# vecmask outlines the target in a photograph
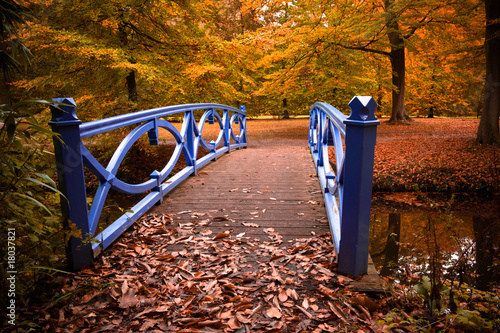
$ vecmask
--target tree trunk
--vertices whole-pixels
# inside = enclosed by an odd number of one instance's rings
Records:
[[[390,122],[404,122],[410,120],[410,119],[406,112],[405,105],[405,52],[404,41],[399,31],[389,32],[389,38],[391,45],[390,57],[392,73],[392,110]],[[394,29],[398,31],[399,27],[397,23],[394,24]]]
[[[388,36],[391,48],[390,55],[392,74],[392,81],[393,85],[392,90],[392,110],[390,122],[404,122],[410,120],[410,119],[405,110],[405,43],[399,25],[392,8],[395,0],[385,0],[385,10],[387,14],[387,20]]]
[[[434,118],[434,106],[432,106],[429,108],[429,112],[427,118]]]
[[[137,102],[138,99],[136,82],[135,73],[132,69],[132,72],[131,70],[126,78],[127,85],[129,98],[130,101]]]
[[[283,119],[288,119],[290,118],[289,115],[287,107],[287,100],[285,97],[282,102],[283,104]]]
[[[500,143],[499,121],[500,113],[500,21],[500,1],[496,0],[485,0],[486,14],[486,38],[485,42],[486,62],[485,99],[484,107],[479,126],[477,136],[477,142],[483,144]]]

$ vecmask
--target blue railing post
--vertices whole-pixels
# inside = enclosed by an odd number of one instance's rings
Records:
[[[247,143],[246,123],[246,108],[244,105],[240,105],[242,106],[239,106],[239,109],[242,113],[242,119],[239,127],[244,129],[243,135],[244,136],[240,138],[240,143]]]
[[[230,151],[229,146],[230,148],[231,132],[231,119],[229,115],[229,111],[225,108],[223,111],[223,119],[224,135],[223,144],[227,149],[227,153],[231,152]]]
[[[338,269],[340,273],[356,276],[367,273],[369,250],[369,232],[372,186],[373,176],[374,151],[375,147],[377,126],[380,122],[376,118],[374,114],[377,105],[373,98],[368,96],[356,96],[350,101],[351,115],[343,122],[346,126],[345,143],[344,182],[341,225],[341,236],[338,263]]]
[[[65,197],[61,197],[61,203],[62,213],[65,218],[67,223],[73,223],[81,232],[82,238],[71,237],[67,250],[71,268],[75,270],[81,269],[84,266],[93,264],[92,243],[82,241],[90,236],[86,190],[81,149],[81,142],[79,126],[81,122],[76,115],[76,104],[72,98],[57,98],[53,100],[57,107],[51,105],[52,119],[49,123],[53,131],[59,134],[59,138],[54,139],[57,172],[59,183],[58,188]]]
[[[185,143],[188,151],[191,156],[191,160],[186,162],[188,166],[193,166],[193,171],[194,169],[193,175],[196,175],[197,169],[196,163],[196,159],[197,159],[196,155],[195,136],[194,138],[195,131],[194,129],[195,125],[194,114],[192,110],[185,112],[185,117],[184,121],[186,126],[187,126],[185,134]]]

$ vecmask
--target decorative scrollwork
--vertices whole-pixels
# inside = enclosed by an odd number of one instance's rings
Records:
[[[72,98],[67,99],[54,99],[55,103],[60,103],[60,107],[52,107],[53,118],[50,123],[55,132],[59,133],[63,143],[55,141],[57,165],[61,186],[61,191],[69,200],[63,203],[63,214],[81,229],[83,235],[94,237],[98,242],[90,247],[95,256],[109,245],[136,220],[173,188],[203,165],[232,149],[246,148],[246,114],[244,108],[237,109],[229,106],[211,103],[179,105],[142,111],[104,119],[82,124],[76,116],[76,105]],[[159,128],[165,129],[174,137],[176,146],[168,162],[160,171],[154,170],[147,181],[137,184],[130,184],[117,178],[117,173],[126,155],[137,140],[144,135],[148,136],[150,144],[159,145]],[[131,213],[126,213],[114,222],[99,235],[95,236],[99,219],[110,189],[129,194],[147,193],[144,198],[133,207]],[[80,139],[104,133],[130,125],[137,125],[122,141],[105,167],[95,158]],[[83,164],[98,178],[100,183],[89,211],[87,210],[85,181],[83,171]],[[71,245],[74,253],[72,259],[75,270],[93,261],[86,253],[82,259],[77,253],[90,250],[89,245],[74,239]],[[203,128],[206,122],[219,124],[219,131],[216,139],[208,144],[203,137]],[[168,121],[162,118],[184,112],[184,120],[180,131]],[[186,160],[186,167],[172,176],[171,173],[179,160],[182,152]],[[200,146],[210,151],[207,155],[197,159],[198,150]],[[205,111],[197,125],[194,114],[198,110]],[[238,124],[240,128],[239,134],[233,134],[233,124]],[[222,110],[222,116],[216,110]]]
[[[330,226],[336,250],[340,247],[340,242],[342,207],[341,203],[343,199],[343,177],[344,153],[344,140],[346,128],[343,122],[347,117],[334,107],[326,103],[318,102],[311,107],[309,133],[309,146],[315,162],[320,183],[325,200],[325,205],[329,219]],[[329,155],[329,146],[333,146],[335,154],[335,170],[332,170],[331,159]]]

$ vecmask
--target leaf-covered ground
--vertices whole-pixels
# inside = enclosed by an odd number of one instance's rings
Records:
[[[282,244],[279,234],[270,229],[266,231],[269,236],[268,242],[228,233],[214,233],[209,229],[213,218],[208,214],[195,213],[203,222],[186,227],[177,225],[171,215],[147,215],[134,226],[100,258],[95,267],[62,278],[48,292],[51,302],[22,309],[20,319],[37,327],[35,332],[308,332],[385,332],[390,329],[395,332],[406,332],[421,329],[426,331],[443,330],[459,332],[468,327],[455,320],[456,316],[439,318],[430,316],[418,297],[395,290],[373,298],[350,288],[353,280],[337,274],[333,248],[329,234]],[[500,314],[494,302],[488,302],[477,296],[476,303],[488,317],[494,318]]]
[[[214,331],[307,331],[315,329],[333,330],[345,327],[360,329],[375,326],[381,306],[367,297],[347,289],[350,279],[335,274],[334,252],[328,235],[295,241],[286,248],[280,246],[280,235],[268,229],[269,241],[265,242],[238,235],[212,233],[210,229],[211,218],[203,219],[204,223],[182,228],[174,224],[172,217],[166,215],[146,216],[111,248],[95,267],[66,278],[65,285],[58,293],[61,298],[71,294],[71,301],[46,306],[44,310],[50,316],[44,316],[41,325],[46,332],[160,332],[179,331],[183,332]],[[178,249],[170,252],[166,247]]]
[[[197,212],[206,215],[203,223],[183,227],[174,223],[174,216],[162,215],[146,216],[136,224],[100,258],[95,267],[75,274],[58,274],[42,286],[20,306],[17,327],[4,327],[4,331],[63,332],[347,332],[483,331],[488,332],[500,329],[499,290],[486,293],[457,286],[452,306],[448,296],[441,299],[443,312],[431,312],[412,287],[393,285],[382,295],[366,295],[353,289],[353,280],[337,274],[334,254],[329,234],[282,244],[278,233],[268,229],[269,241],[258,240],[235,234],[210,232],[211,217],[209,213]],[[384,122],[379,126],[375,162],[375,190],[466,191],[498,191],[499,147],[480,147],[473,142],[478,121],[469,119],[418,119],[410,126],[392,126]],[[283,121],[249,121],[249,145],[268,144],[270,139],[276,144],[284,144],[288,139],[307,140],[307,119]],[[423,283],[419,290],[426,290]]]
[[[500,188],[500,146],[480,146],[475,141],[479,119],[461,118],[417,118],[408,125],[391,125],[383,118],[377,129],[377,141],[375,154],[373,191],[401,192],[410,191],[433,192],[437,191],[452,192],[498,192]],[[248,121],[249,144],[266,144],[270,141],[277,141],[289,139],[302,140],[307,146],[308,127],[309,119],[293,119],[289,120],[252,120]],[[330,157],[334,156],[331,148]]]
[[[500,187],[500,147],[496,146],[485,147],[477,144],[475,140],[479,120],[454,118],[448,119],[424,119],[418,119],[410,125],[395,126],[383,121],[378,128],[374,170],[374,191],[415,191],[430,192],[435,191],[468,192],[498,191]]]

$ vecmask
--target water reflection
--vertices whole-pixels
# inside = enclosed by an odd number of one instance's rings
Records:
[[[396,283],[411,284],[418,282],[423,275],[436,277],[440,279],[458,281],[474,286],[479,289],[486,290],[494,283],[498,284],[500,280],[499,245],[499,220],[481,217],[456,216],[451,214],[442,214],[390,213],[388,214],[372,214],[370,236],[370,254],[381,275],[393,279]]]

